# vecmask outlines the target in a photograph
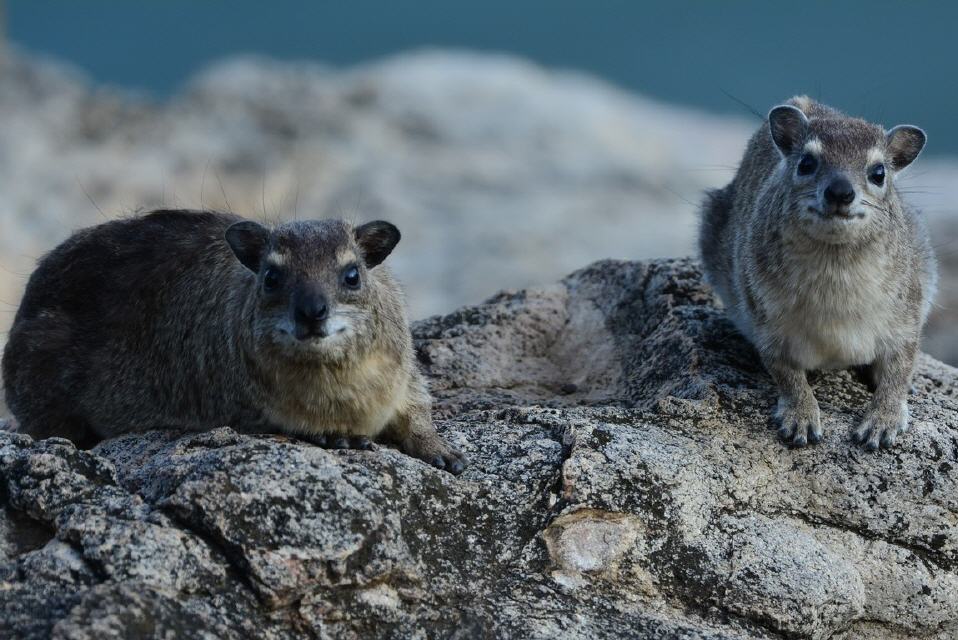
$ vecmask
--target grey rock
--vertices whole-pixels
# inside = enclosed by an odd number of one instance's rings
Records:
[[[289,437],[241,435],[224,426],[202,434],[157,432],[115,438],[86,453],[61,440],[38,441],[0,430],[0,637],[113,638],[150,637],[257,638],[815,638],[856,639],[955,638],[958,626],[958,371],[923,356],[912,401],[913,428],[894,450],[867,454],[848,437],[868,392],[847,372],[826,372],[813,377],[825,421],[825,442],[799,451],[781,446],[767,420],[776,392],[751,349],[726,320],[692,260],[596,263],[551,286],[501,293],[484,303],[415,324],[416,350],[434,390],[439,431],[470,457],[471,465],[459,479],[380,445],[375,451],[327,451]]]

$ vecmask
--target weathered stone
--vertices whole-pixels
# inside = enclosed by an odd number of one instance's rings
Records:
[[[866,453],[849,439],[868,393],[847,371],[812,376],[827,434],[822,444],[797,451],[781,445],[769,423],[776,391],[749,346],[725,319],[692,260],[641,263],[605,261],[578,271],[556,285],[497,295],[485,303],[415,325],[417,352],[437,396],[437,428],[472,461],[458,479],[383,446],[373,451],[326,451],[286,436],[243,436],[224,426],[201,434],[151,433],[119,437],[86,453],[61,440],[37,442],[11,432],[0,434],[0,637],[119,638],[129,637],[512,638],[727,638],[944,639],[958,636],[958,371],[923,356],[916,378],[911,431],[890,451]]]

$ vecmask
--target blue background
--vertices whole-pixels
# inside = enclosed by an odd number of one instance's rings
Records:
[[[928,2],[711,2],[687,0],[658,3],[618,1],[573,2],[568,0],[396,1],[305,2],[289,0],[6,0],[8,38],[25,49],[65,58],[87,71],[96,80],[144,90],[163,98],[176,90],[190,74],[217,58],[236,53],[258,53],[284,59],[316,59],[335,65],[349,65],[401,51],[430,46],[513,52],[550,66],[588,71],[622,86],[660,99],[721,112],[744,112],[730,94],[761,112],[790,95],[806,92],[850,112],[890,125],[907,121],[923,126],[930,133],[929,153],[958,153],[958,125],[955,121],[954,43],[958,16],[958,5]]]

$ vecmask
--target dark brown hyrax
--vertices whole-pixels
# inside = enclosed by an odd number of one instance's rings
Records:
[[[271,229],[230,214],[202,211],[158,211],[81,230],[44,257],[29,281],[3,355],[3,372],[7,401],[22,431],[37,437],[63,436],[85,444],[126,432],[159,429],[204,430],[227,424],[245,432],[287,432],[333,448],[371,448],[370,440],[381,435],[409,454],[457,474],[465,467],[464,457],[441,439],[432,425],[430,395],[416,363],[401,290],[383,263],[401,237],[390,222],[371,222],[355,228],[341,220],[289,222]]]
[[[776,415],[782,439],[798,447],[822,438],[819,408],[805,375],[811,369],[861,367],[875,392],[853,437],[869,449],[891,446],[908,425],[907,397],[919,347],[920,335],[937,285],[935,261],[923,220],[903,203],[894,183],[899,173],[913,162],[925,144],[926,136],[918,127],[903,125],[888,130],[842,113],[802,96],[771,110],[767,121],[751,139],[734,180],[726,187],[707,194],[699,239],[705,275],[723,301],[730,318],[756,348],[780,391]]]

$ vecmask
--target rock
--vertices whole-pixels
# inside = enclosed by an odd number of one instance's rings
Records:
[[[915,382],[911,431],[891,450],[868,454],[849,439],[868,392],[846,371],[813,376],[827,434],[822,444],[797,451],[781,445],[769,423],[776,392],[751,349],[722,315],[693,261],[598,262],[549,287],[500,293],[487,302],[415,324],[416,349],[435,391],[438,430],[469,455],[471,466],[458,479],[381,445],[374,451],[326,451],[286,436],[243,436],[224,426],[200,434],[152,433],[115,438],[86,453],[61,440],[38,441],[0,430],[0,637],[59,638],[202,637],[686,638],[945,639],[958,635],[958,372],[924,355]]]

